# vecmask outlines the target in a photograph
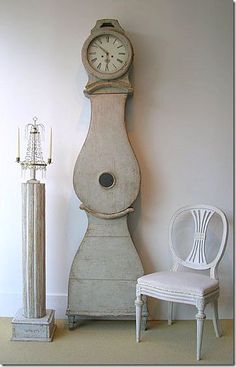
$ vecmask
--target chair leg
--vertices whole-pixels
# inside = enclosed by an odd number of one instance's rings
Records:
[[[169,302],[168,300],[168,325],[171,325],[172,323],[173,306],[173,302]]]
[[[205,304],[200,302],[200,305],[197,305],[198,311],[197,315],[196,313],[197,327],[197,360],[199,360],[201,359],[201,355],[202,339],[203,333],[204,323],[206,316],[204,312]]]
[[[218,299],[217,299],[212,303],[213,313],[213,323],[216,336],[217,337],[219,337],[223,334],[222,333],[219,320],[218,315]]]
[[[141,321],[142,315],[142,309],[143,303],[144,303],[142,299],[142,295],[137,295],[135,302],[136,308],[136,342],[140,342],[141,338],[140,337]]]

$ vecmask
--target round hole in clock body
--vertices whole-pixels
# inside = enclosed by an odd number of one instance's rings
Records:
[[[114,175],[108,172],[106,172],[102,173],[99,177],[99,182],[101,186],[107,189],[112,188],[115,184],[115,179]]]

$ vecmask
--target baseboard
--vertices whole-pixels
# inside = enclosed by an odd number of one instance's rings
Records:
[[[0,292],[0,317],[14,317],[19,309],[22,308],[22,295],[19,293],[14,293]],[[60,293],[62,294],[47,294],[46,300],[46,306],[47,308],[55,310],[55,315],[56,319],[66,319],[67,299],[67,294]],[[154,320],[167,320],[167,303],[154,300],[149,300],[149,310],[150,318]],[[176,304],[174,310],[174,318],[177,320],[191,320],[195,317],[196,311],[195,307],[193,306],[178,304]],[[220,319],[233,319],[233,307],[231,307],[231,299],[228,298],[224,299],[220,299],[219,308],[219,315]],[[211,310],[208,304],[206,311],[207,318],[211,318]]]
[[[6,293],[0,293],[0,317],[14,317],[17,312],[21,307],[22,309],[22,295],[19,293],[10,293],[4,292]],[[67,294],[47,294],[46,301],[46,307],[50,309],[56,310],[55,315],[56,319],[62,319],[66,318],[65,314],[67,306]]]

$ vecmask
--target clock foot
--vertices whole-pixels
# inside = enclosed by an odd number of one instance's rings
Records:
[[[75,316],[68,316],[68,326],[69,330],[74,330],[78,325],[78,323]]]

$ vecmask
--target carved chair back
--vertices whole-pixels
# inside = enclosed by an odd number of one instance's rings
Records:
[[[174,264],[173,271],[177,271],[180,265],[189,268],[199,270],[210,270],[210,277],[217,279],[217,266],[223,255],[226,245],[228,230],[228,223],[225,214],[219,209],[215,207],[206,205],[197,205],[193,206],[187,206],[176,211],[171,219],[169,229],[169,241],[170,247],[174,260]],[[185,214],[189,214],[192,218],[194,230],[193,239],[192,237],[190,251],[183,256],[178,250],[181,238],[182,243],[184,241],[182,237],[176,240],[178,236],[174,236],[176,223],[183,215],[182,220]],[[213,216],[218,216],[222,224],[221,235],[214,239],[214,243],[218,241],[218,249],[214,255],[214,257],[208,260],[208,256],[206,256],[206,245],[210,243],[207,241],[208,229],[209,224],[212,220]],[[219,222],[217,222],[217,227],[219,226]]]

